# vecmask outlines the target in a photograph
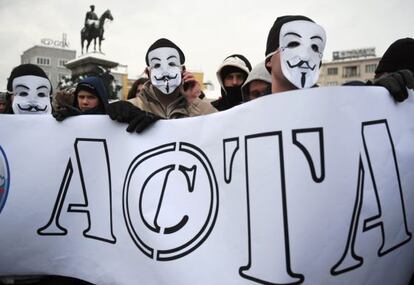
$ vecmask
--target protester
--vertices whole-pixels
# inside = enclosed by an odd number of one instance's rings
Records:
[[[184,67],[185,57],[183,51],[175,44],[166,38],[161,38],[152,44],[147,51],[145,60],[147,65],[146,72],[150,80],[144,84],[142,92],[136,97],[128,101],[120,101],[110,104],[108,108],[108,113],[112,119],[128,124],[127,132],[131,132],[135,131],[139,133],[159,119],[171,119],[195,116],[212,113],[217,111],[207,100],[198,98],[200,88],[199,84],[191,74],[185,71]]]
[[[6,112],[7,106],[7,96],[6,96],[7,94],[3,92],[0,92],[0,114],[4,114]]]
[[[375,71],[375,77],[374,84],[380,83],[383,81],[389,81],[390,87],[390,93],[397,94],[394,98],[398,101],[404,101],[408,96],[408,92],[398,92],[398,90],[404,90],[406,85],[410,89],[414,88],[413,76],[414,72],[414,38],[403,38],[394,42],[386,51],[380,61]]]
[[[255,66],[251,71],[242,87],[242,93],[243,101],[246,102],[266,95],[271,94],[271,83],[272,79],[271,75],[265,66],[265,62],[263,61]]]
[[[10,113],[17,114],[51,114],[52,110],[51,103],[52,86],[45,72],[38,66],[31,64],[22,64],[13,69],[9,77],[7,85],[7,90],[11,96],[11,108]]]
[[[272,93],[286,91],[300,88],[308,88],[314,86],[318,80],[322,57],[326,42],[326,37],[325,30],[319,25],[312,20],[304,16],[297,15],[295,16],[283,16],[277,18],[269,33],[267,40],[266,53],[266,67],[272,75]]]
[[[272,75],[272,93],[286,91],[303,88],[316,87],[316,83],[319,77],[319,70],[326,40],[325,32],[323,28],[307,17],[298,15],[299,16],[285,16],[277,18],[268,35],[266,50],[266,67]],[[396,101],[403,101],[408,97],[407,88],[413,89],[414,85],[414,75],[410,72],[397,71],[386,74],[374,81],[373,85],[385,87],[390,93]],[[370,82],[366,82],[366,87],[373,84]]]
[[[252,68],[250,62],[242,55],[238,54],[234,54],[227,57],[223,62],[218,69],[217,74],[217,78],[220,84],[221,88],[221,97],[215,101],[212,102],[212,104],[217,110],[222,111],[229,109],[233,107],[242,103],[242,92],[241,88],[247,77]]]
[[[136,80],[131,87],[131,89],[129,90],[127,98],[128,100],[133,99],[133,98],[138,96],[142,90],[144,86],[144,82],[145,83],[150,79],[143,77],[141,77]]]
[[[53,115],[57,121],[62,121],[68,117],[72,116],[81,115],[102,115],[107,113],[108,99],[108,93],[106,89],[102,80],[99,77],[91,76],[84,79],[78,83],[76,88],[74,92],[73,101],[71,106],[65,106],[60,109],[55,111]]]

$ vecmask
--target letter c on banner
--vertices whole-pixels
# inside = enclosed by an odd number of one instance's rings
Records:
[[[219,199],[217,182],[213,168],[209,160],[202,150],[191,144],[181,142],[162,145],[144,152],[137,156],[130,165],[123,185],[123,209],[125,221],[130,235],[137,247],[147,256],[159,261],[165,261],[177,259],[190,253],[203,243],[213,229],[217,217]]]
[[[0,145],[0,212],[1,212],[4,206],[7,199],[10,183],[10,174],[7,157],[2,147]]]

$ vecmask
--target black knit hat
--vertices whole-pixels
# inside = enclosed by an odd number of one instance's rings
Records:
[[[39,66],[32,64],[21,64],[13,69],[8,79],[7,87],[7,91],[11,93],[13,90],[13,80],[18,77],[30,75],[45,78],[49,80],[45,72]],[[51,87],[50,94],[52,94],[52,85]]]
[[[176,49],[178,51],[180,58],[180,64],[184,64],[185,60],[185,58],[184,54],[180,48],[175,44],[171,41],[167,39],[163,38],[161,38],[154,42],[149,48],[146,54],[145,58],[147,66],[149,66],[149,62],[148,57],[149,52],[158,48],[164,47],[168,47]]]
[[[393,72],[398,70],[407,69],[411,70],[414,74],[414,38],[403,38],[398,40],[391,44],[384,54],[379,63],[375,71],[376,74],[386,72]]]
[[[280,30],[285,23],[298,20],[303,20],[313,22],[315,22],[309,18],[305,16],[299,15],[288,15],[286,16],[278,17],[274,23],[272,27],[269,32],[267,40],[265,56],[267,57],[269,54],[277,50],[279,47]]]

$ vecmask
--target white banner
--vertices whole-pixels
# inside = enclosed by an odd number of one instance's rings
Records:
[[[192,118],[158,122],[142,134],[130,134],[125,131],[126,125],[114,122],[105,116],[78,116],[59,123],[49,116],[0,116],[0,275],[35,275],[48,274],[72,276],[99,284],[388,284],[407,284],[414,270],[414,245],[412,234],[414,227],[414,94],[404,103],[395,103],[385,89],[377,87],[334,87],[288,92],[265,97],[221,113]]]

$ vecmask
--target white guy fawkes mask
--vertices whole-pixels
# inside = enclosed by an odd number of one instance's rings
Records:
[[[21,76],[14,79],[12,84],[13,88],[13,97],[12,108],[15,114],[51,114],[50,93],[51,89],[51,85],[48,79],[43,77],[36,76],[30,75],[24,75],[26,76]]]
[[[295,20],[297,21],[286,22],[281,28],[279,41],[280,45],[280,53],[282,73],[287,79],[299,89],[312,87],[317,81],[319,77],[320,66],[326,42],[326,37],[324,29],[315,23],[303,20]]]
[[[148,53],[149,68],[150,74],[150,79],[152,84],[164,94],[170,94],[174,92],[176,88],[180,86],[182,80],[181,73],[180,57],[178,52],[176,49],[169,47],[161,47],[153,50]]]

